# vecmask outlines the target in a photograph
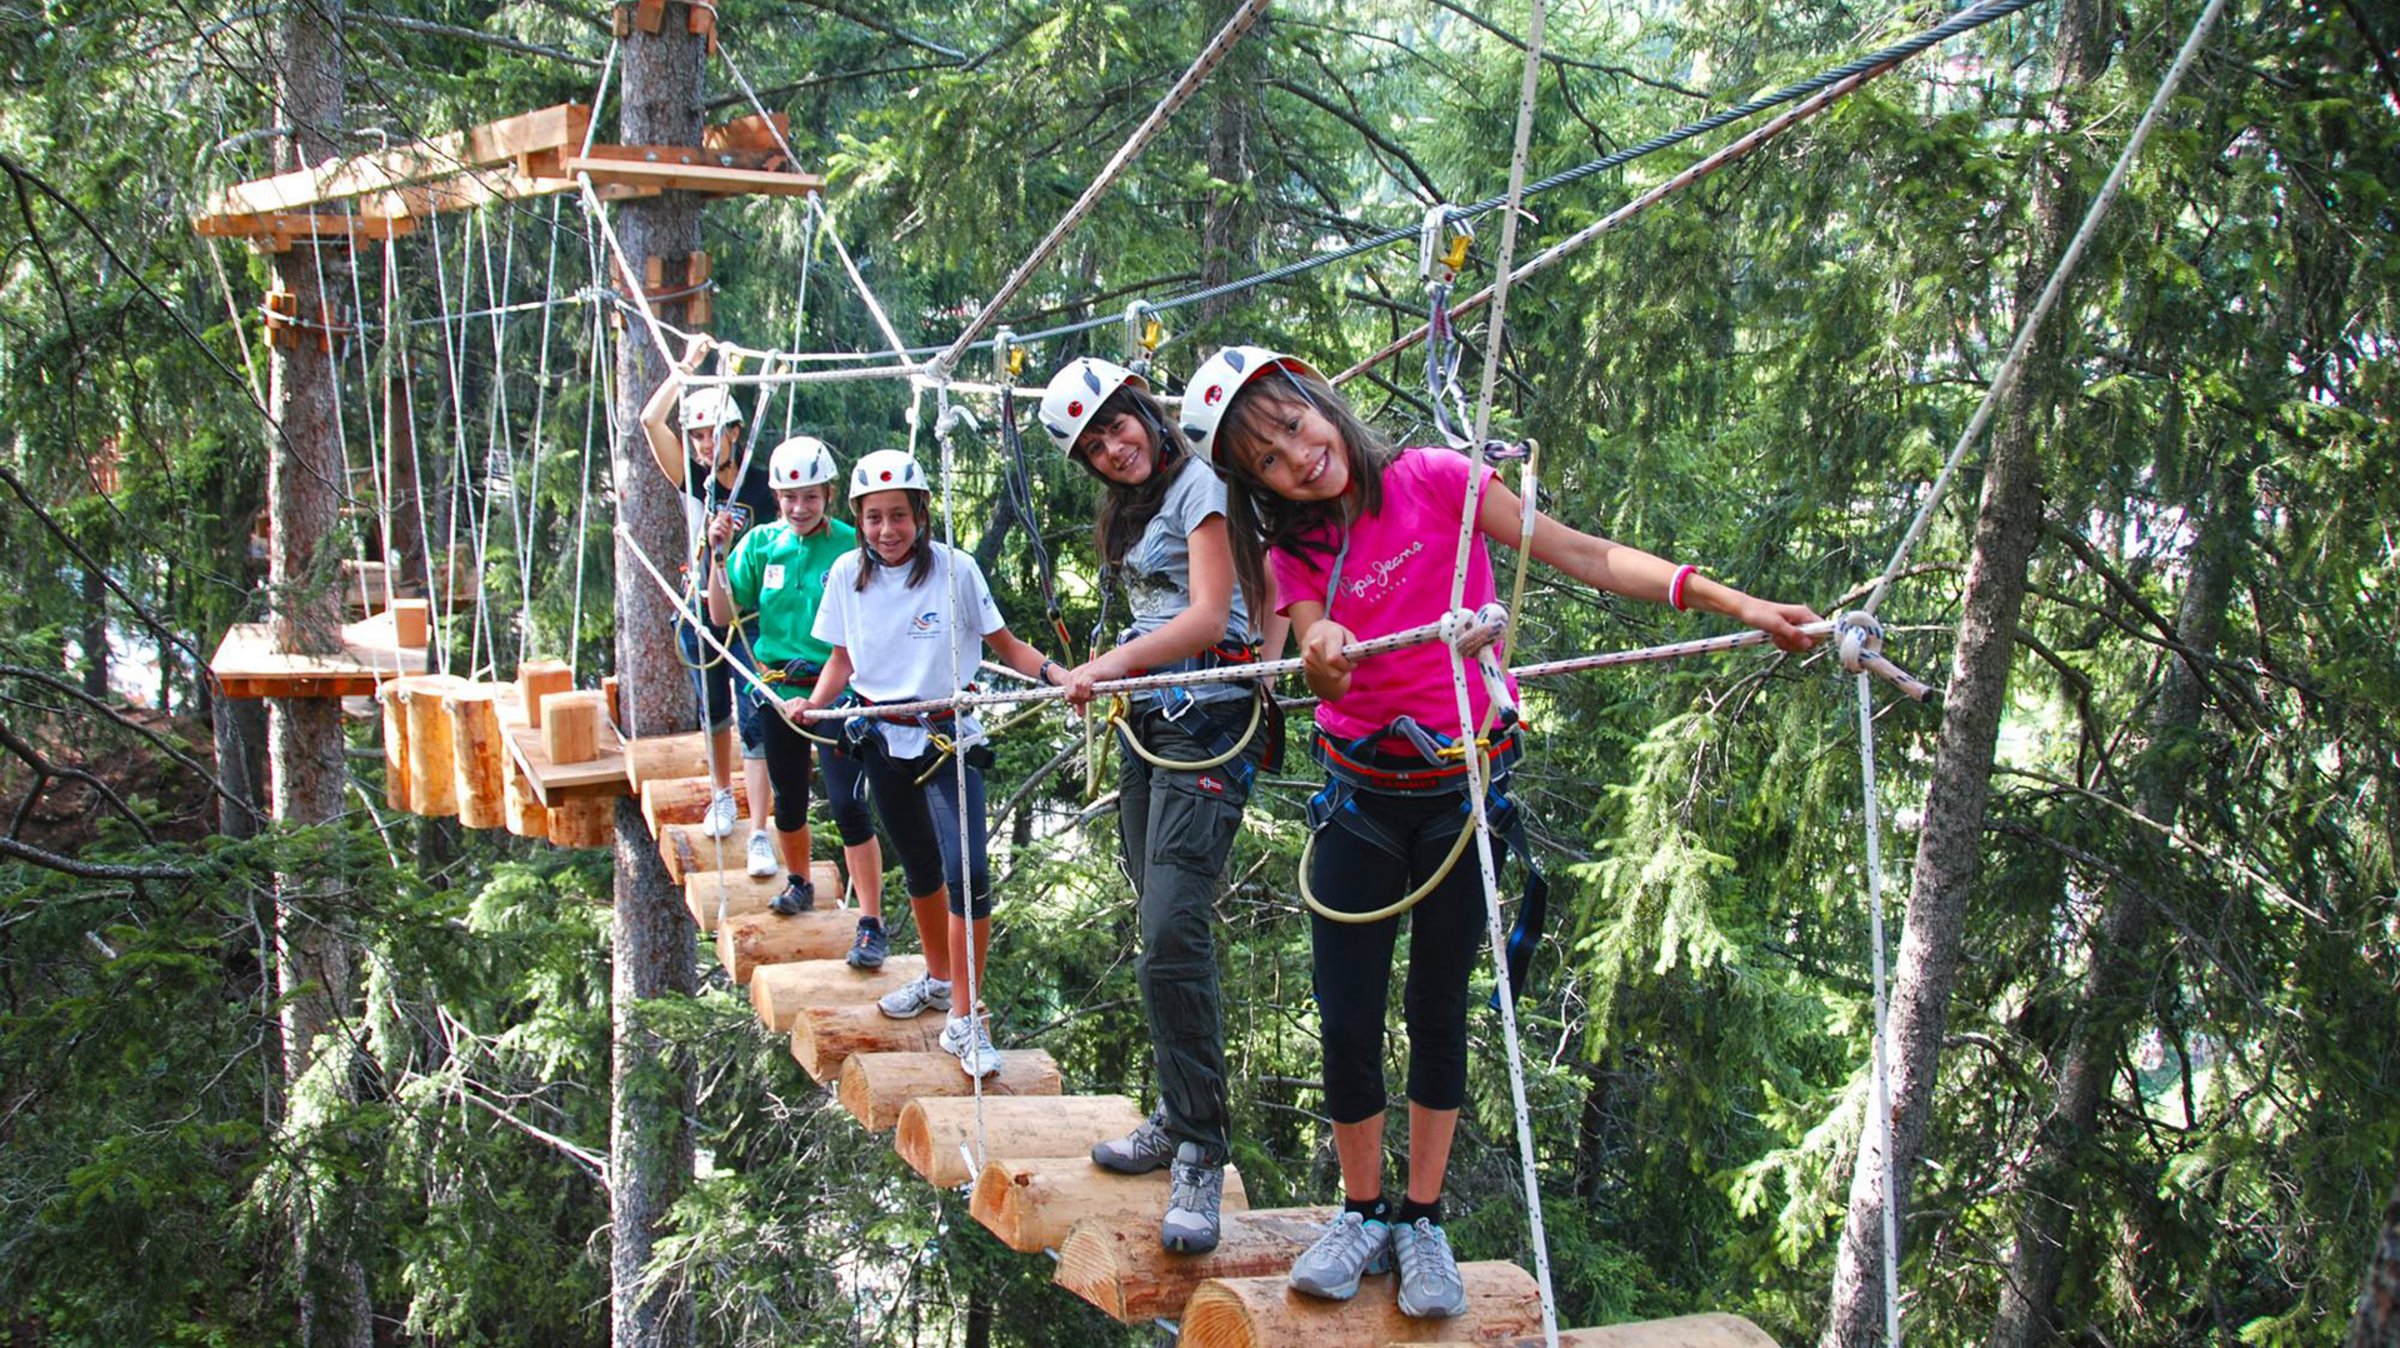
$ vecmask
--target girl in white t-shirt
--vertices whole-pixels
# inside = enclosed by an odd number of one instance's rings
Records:
[[[969,714],[878,716],[872,706],[946,698],[979,667],[985,642],[1012,669],[1043,682],[1056,666],[1008,630],[973,558],[930,537],[930,487],[922,468],[903,450],[882,450],[865,455],[852,471],[849,495],[861,546],[833,562],[813,630],[831,649],[808,706],[828,708],[848,689],[867,705],[853,725],[877,813],[901,862],[926,961],[926,974],[881,999],[884,1014],[905,1019],[936,1008],[950,1013],[941,1041],[972,1077],[996,1073],[1000,1060],[979,1007],[954,1007],[953,981],[972,969],[973,986],[981,988],[991,908],[981,773],[973,761],[983,731]],[[943,760],[939,737],[968,759],[963,794],[958,767]],[[966,855],[959,856],[960,818],[967,824]]]

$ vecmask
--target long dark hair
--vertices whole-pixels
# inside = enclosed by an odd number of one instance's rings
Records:
[[[1095,524],[1095,547],[1105,567],[1117,567],[1162,506],[1164,497],[1188,455],[1180,436],[1168,434],[1169,419],[1157,398],[1128,382],[1119,386],[1095,411],[1085,426],[1107,426],[1120,416],[1133,416],[1146,428],[1158,458],[1153,472],[1143,483],[1129,486],[1115,482],[1099,472],[1085,452],[1071,452],[1070,457],[1101,482],[1104,491]]]
[[[1253,377],[1232,399],[1220,424],[1215,455],[1227,485],[1227,517],[1237,575],[1247,594],[1266,593],[1266,551],[1276,547],[1295,554],[1336,555],[1349,518],[1381,512],[1383,470],[1397,455],[1390,442],[1360,419],[1340,393],[1316,374],[1286,367]],[[1341,439],[1349,473],[1349,488],[1334,500],[1301,502],[1286,499],[1259,482],[1249,468],[1250,458],[1269,430],[1296,412],[1312,408],[1333,423]],[[1278,596],[1281,604],[1312,596]]]
[[[905,582],[907,587],[915,588],[925,583],[933,567],[933,552],[930,531],[929,493],[923,490],[905,489],[917,530],[908,563],[909,569]],[[855,584],[856,591],[865,592],[877,569],[896,564],[885,564],[867,540],[864,527],[858,523],[858,503],[853,501],[853,521],[860,534],[859,548],[862,558]]]

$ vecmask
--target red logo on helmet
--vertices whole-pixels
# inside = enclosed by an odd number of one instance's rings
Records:
[[[1222,400],[1224,393],[1224,388],[1222,384],[1212,384],[1203,394],[1203,401],[1205,405],[1213,406]]]
[[[885,481],[890,481],[893,475],[891,471],[887,469],[881,471],[880,480]]]
[[[1080,401],[1070,401],[1067,410],[1070,417],[1080,417],[1085,409]]]

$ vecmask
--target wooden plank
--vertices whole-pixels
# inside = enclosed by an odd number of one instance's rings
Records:
[[[580,146],[590,125],[591,109],[583,104],[565,103],[382,151],[337,159],[321,165],[235,185],[212,195],[203,210],[206,215],[253,215],[292,211],[319,203],[388,190],[425,179],[457,174],[460,170],[512,163],[517,157],[541,150]]]
[[[1225,1212],[1218,1248],[1202,1256],[1171,1255],[1160,1246],[1158,1212],[1114,1219],[1090,1218],[1075,1224],[1061,1243],[1054,1282],[1125,1324],[1145,1324],[1159,1317],[1179,1318],[1196,1287],[1210,1279],[1287,1275],[1292,1264],[1317,1239],[1339,1210],[1331,1207]]]
[[[383,614],[341,627],[342,651],[326,655],[277,651],[271,624],[257,623],[230,625],[211,660],[211,669],[226,696],[235,698],[372,696],[380,682],[401,675],[427,672],[426,651],[393,647],[391,620]]]
[[[850,1056],[862,1053],[937,1052],[944,1016],[932,1012],[906,1021],[886,1017],[873,1005],[858,1006],[818,1006],[803,1008],[793,1023],[791,1051],[794,1058],[818,1085],[835,1081]]]
[[[711,195],[757,195],[800,196],[823,192],[824,179],[817,175],[778,171],[773,172],[699,164],[691,165],[637,162],[578,156],[563,160],[562,168],[569,173],[588,173],[596,184],[617,184],[687,191]]]
[[[414,221],[364,213],[352,214],[274,212],[259,214],[204,215],[194,220],[195,232],[204,237],[248,239],[263,252],[288,252],[297,241],[323,242],[336,239],[353,245],[363,241],[381,241],[414,231]]]
[[[833,1006],[872,1006],[880,997],[925,974],[924,960],[919,955],[891,955],[881,970],[872,971],[856,970],[840,960],[807,961],[764,967],[756,971],[749,986],[754,1011],[763,1027],[777,1033],[790,1033],[803,1008]]]
[[[1498,1344],[1541,1332],[1539,1289],[1531,1275],[1513,1264],[1489,1261],[1461,1264],[1468,1306],[1465,1316],[1439,1321],[1414,1320],[1399,1313],[1392,1274],[1368,1278],[1356,1297],[1347,1301],[1321,1300],[1290,1290],[1287,1272],[1255,1277],[1209,1280],[1194,1290],[1179,1323],[1183,1348],[1248,1348],[1252,1345],[1376,1345],[1430,1341]]]
[[[598,754],[592,761],[561,766],[550,761],[543,744],[541,731],[528,726],[512,726],[508,732],[509,746],[537,799],[546,808],[555,808],[568,799],[610,797],[630,794],[621,743],[614,728],[604,722],[597,727]]]
[[[607,161],[613,166],[650,164],[663,166],[704,167],[775,173],[785,173],[786,156],[771,143],[759,147],[622,144],[595,144],[585,151],[583,160],[562,157],[562,165],[573,162]]]
[[[955,1056],[937,1048],[927,1050],[855,1053],[844,1059],[836,1094],[841,1104],[871,1132],[893,1129],[906,1105],[914,1099],[969,1096],[975,1088]],[[1036,1049],[1003,1054],[1001,1071],[983,1080],[982,1089],[986,1097],[1019,1097],[1060,1096],[1063,1088],[1059,1069],[1048,1052]],[[1076,1157],[1076,1162],[1086,1169],[1095,1169],[1087,1157]]]
[[[1085,1220],[1112,1221],[1147,1218],[1155,1245],[1159,1218],[1167,1208],[1170,1180],[1167,1170],[1134,1177],[1103,1169],[1084,1155],[1053,1158],[1017,1158],[988,1161],[976,1181],[970,1205],[971,1215],[1013,1250],[1029,1254],[1058,1249],[1074,1227]],[[1247,1210],[1247,1197],[1238,1168],[1228,1167],[1224,1173],[1223,1212]]]
[[[702,146],[708,150],[731,149],[778,150],[788,139],[790,119],[788,113],[771,113],[767,119],[754,114],[703,127]]]

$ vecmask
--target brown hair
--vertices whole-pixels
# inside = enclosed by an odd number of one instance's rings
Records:
[[[909,572],[904,583],[911,589],[925,583],[933,567],[933,552],[931,547],[929,493],[919,489],[904,489],[917,529],[909,561]],[[867,540],[864,525],[858,525],[859,503],[853,500],[853,519],[860,535],[859,548],[862,558],[855,584],[856,591],[865,592],[877,568],[886,566]]]
[[[1231,400],[1218,429],[1216,456],[1227,486],[1227,516],[1237,574],[1247,593],[1266,593],[1266,552],[1275,547],[1299,555],[1314,553],[1332,557],[1351,516],[1379,514],[1383,497],[1383,470],[1397,454],[1389,442],[1360,419],[1340,393],[1316,374],[1285,366],[1251,379]],[[1314,409],[1333,423],[1340,437],[1349,473],[1349,488],[1335,500],[1299,502],[1286,499],[1260,483],[1249,468],[1250,458],[1272,424],[1303,409]],[[1297,596],[1279,596],[1286,606]]]
[[[1170,433],[1166,411],[1154,396],[1130,383],[1122,384],[1094,412],[1085,427],[1106,426],[1120,416],[1132,415],[1146,427],[1157,455],[1157,465],[1148,480],[1130,487],[1103,476],[1083,452],[1071,451],[1069,456],[1102,483],[1103,496],[1095,524],[1095,547],[1105,567],[1121,565],[1124,556],[1158,512],[1178,470],[1188,455],[1180,436]]]

